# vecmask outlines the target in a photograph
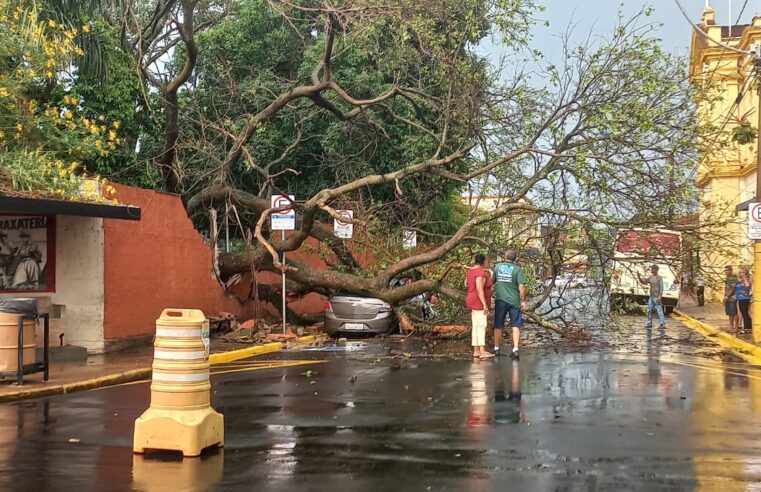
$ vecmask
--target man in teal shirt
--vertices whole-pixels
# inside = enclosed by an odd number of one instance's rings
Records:
[[[520,330],[524,325],[521,312],[526,309],[526,290],[525,286],[526,280],[525,273],[515,262],[517,255],[515,251],[510,250],[505,253],[505,261],[495,265],[493,276],[495,303],[494,337],[495,349],[495,355],[499,355],[499,350],[502,333],[506,319],[509,315],[510,324],[512,331],[513,346],[511,357],[515,359],[519,359],[519,344]]]

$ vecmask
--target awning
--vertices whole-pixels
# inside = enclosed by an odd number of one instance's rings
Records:
[[[91,217],[140,221],[141,215],[141,209],[135,206],[103,204],[38,198],[34,198],[0,195],[0,213],[26,214],[33,215],[61,215]]]
[[[741,203],[736,206],[736,212],[747,211],[748,211],[749,205],[754,202],[758,200],[754,197]]]

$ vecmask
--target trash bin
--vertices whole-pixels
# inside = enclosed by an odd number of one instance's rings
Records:
[[[18,371],[18,349],[19,341],[18,337],[19,319],[23,319],[23,365],[35,363],[35,350],[36,346],[35,337],[36,320],[38,315],[37,310],[36,300],[28,298],[15,298],[13,299],[0,299],[0,372],[13,372]]]

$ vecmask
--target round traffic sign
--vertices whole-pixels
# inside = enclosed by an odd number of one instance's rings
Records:
[[[350,212],[348,211],[342,210],[344,211],[338,211],[339,216],[350,220],[346,222],[344,222],[340,219],[336,219],[337,224],[341,226],[346,226],[350,224],[351,222],[352,216]]]
[[[756,202],[750,205],[749,214],[754,222],[761,224],[761,203]]]
[[[280,195],[273,200],[273,208],[276,209],[282,207],[291,205],[291,201],[288,196]],[[286,215],[291,214],[292,210],[291,208],[279,211],[278,214]]]

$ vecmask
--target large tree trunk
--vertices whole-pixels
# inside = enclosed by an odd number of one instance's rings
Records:
[[[160,169],[165,190],[169,192],[178,194],[181,192],[180,177],[175,167],[176,147],[179,137],[178,112],[178,100],[177,91],[164,93],[165,99],[164,110],[166,119],[164,127],[164,136],[165,140],[163,150],[157,161],[157,163]]]

